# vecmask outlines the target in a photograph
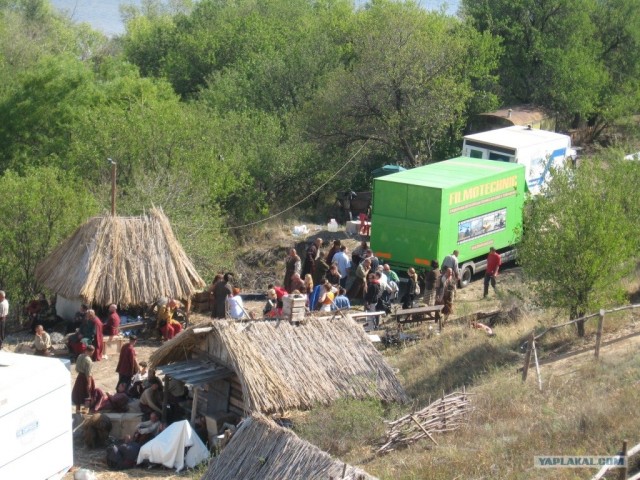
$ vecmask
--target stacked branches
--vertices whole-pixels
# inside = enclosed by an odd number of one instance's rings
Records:
[[[211,330],[205,332],[204,325],[189,329],[158,349],[151,357],[151,363],[155,366],[186,359],[197,348],[203,349],[218,362],[235,371],[242,386],[246,412],[280,413],[292,409],[309,409],[318,404],[329,404],[340,398],[377,398],[384,402],[406,402],[408,398],[400,383],[390,367],[368,339],[360,326],[349,319],[330,320],[307,317],[303,325],[295,326],[286,321],[260,321],[240,323],[232,321],[210,321]],[[200,342],[194,339],[194,330],[199,330]],[[194,314],[191,320],[205,319]]]
[[[283,480],[292,479],[322,479],[373,480],[374,478],[362,470],[346,464],[334,458],[308,442],[299,438],[292,431],[279,426],[269,419],[255,415],[246,419],[219,456],[212,460],[202,480],[225,479],[261,480],[270,478]]]
[[[130,304],[151,303],[162,296],[186,299],[204,287],[205,283],[186,254],[173,233],[168,219],[160,209],[153,208],[149,214],[138,217],[118,217],[109,215],[91,218],[70,237],[53,251],[36,269],[37,279],[50,290],[67,298],[81,297],[85,302],[106,305],[111,303]]]
[[[456,392],[446,395],[419,411],[411,413],[391,422],[387,422],[389,426],[383,445],[377,450],[377,454],[385,454],[397,449],[405,447],[427,437],[437,445],[438,445],[432,434],[448,432],[456,430],[464,423],[464,419],[473,409],[468,394],[463,388],[463,392]]]

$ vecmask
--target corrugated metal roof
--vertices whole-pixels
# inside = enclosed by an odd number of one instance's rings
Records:
[[[523,166],[519,164],[462,157],[452,159],[423,166],[375,179],[375,182],[390,182],[438,188],[449,188],[464,185],[492,174],[497,175],[512,171],[524,170]]]
[[[188,385],[197,385],[204,384],[231,376],[234,372],[226,367],[217,364],[211,361],[187,360],[186,361],[178,362],[157,367],[157,371],[183,382]]]

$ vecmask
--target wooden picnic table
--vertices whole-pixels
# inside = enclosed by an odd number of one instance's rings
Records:
[[[399,326],[412,323],[418,323],[430,320],[436,320],[436,316],[434,314],[442,312],[444,305],[436,305],[434,306],[428,306],[397,310],[391,313],[391,315],[397,322]]]

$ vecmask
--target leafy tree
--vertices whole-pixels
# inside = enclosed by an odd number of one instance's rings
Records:
[[[636,162],[622,162],[619,157],[605,161],[594,160],[588,167],[584,165],[576,170],[556,171],[543,195],[531,199],[526,208],[525,227],[521,243],[518,247],[518,258],[526,273],[530,277],[539,302],[546,307],[554,307],[568,311],[570,319],[580,318],[590,311],[622,300],[623,294],[619,281],[634,268],[640,229],[637,222],[638,208],[634,199],[640,167]],[[578,322],[578,335],[584,336],[584,323]]]
[[[615,118],[636,112],[640,105],[640,48],[640,11],[635,0],[488,0],[483,2],[463,0],[461,9],[466,20],[480,31],[488,32],[501,38],[507,47],[501,59],[500,78],[503,99],[509,103],[532,103],[547,107],[558,115],[564,126],[581,126],[587,118],[594,138]]]
[[[382,154],[392,161],[398,161],[408,166],[414,166],[433,161],[443,144],[449,145],[448,137],[458,135],[464,113],[474,97],[472,78],[487,78],[496,63],[497,43],[487,36],[483,37],[462,26],[453,18],[426,11],[413,2],[401,3],[378,1],[359,13],[350,44],[351,58],[346,66],[330,74],[326,84],[309,104],[305,114],[309,119],[310,135],[324,144],[348,145],[354,142],[368,140],[373,153]],[[475,58],[470,55],[473,50]]]
[[[78,121],[86,110],[101,102],[103,98],[95,84],[93,72],[83,63],[69,56],[54,56],[45,58],[21,75],[14,90],[0,104],[0,171],[9,168],[19,171],[30,165],[49,163],[52,157],[63,155],[66,151]]]
[[[3,193],[0,197],[0,209],[3,213],[3,227],[0,231],[0,245],[2,245],[2,260],[0,264],[0,282],[3,288],[11,293],[12,297],[23,302],[40,290],[34,275],[35,268],[58,243],[65,238],[80,224],[97,209],[97,204],[77,177],[52,167],[28,168],[22,176],[12,171],[6,171],[0,179],[0,188]]]

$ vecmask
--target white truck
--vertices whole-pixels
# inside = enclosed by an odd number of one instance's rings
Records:
[[[60,359],[0,351],[0,480],[19,479],[60,480],[73,465],[72,418],[70,404],[71,389],[69,368]]]
[[[575,163],[576,152],[571,147],[571,138],[567,135],[532,128],[528,126],[513,126],[464,136],[462,155],[466,157],[476,158],[523,164],[526,170],[525,174],[529,191],[533,194],[538,194],[542,186],[548,179],[551,167],[560,168],[564,166],[567,159]]]

